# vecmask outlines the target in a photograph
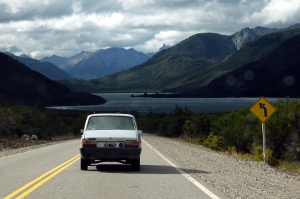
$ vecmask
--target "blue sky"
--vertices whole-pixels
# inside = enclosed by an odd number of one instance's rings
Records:
[[[0,51],[8,51],[17,55],[24,53],[34,58],[38,59],[55,54],[59,56],[70,57],[84,50],[92,52],[111,47],[133,48],[144,53],[155,52],[164,44],[170,44],[179,42],[195,34],[210,32],[227,35],[231,35],[245,27],[253,28],[257,26],[272,28],[284,28],[300,22],[300,0],[294,0],[103,0],[99,1],[91,0],[0,0]]]

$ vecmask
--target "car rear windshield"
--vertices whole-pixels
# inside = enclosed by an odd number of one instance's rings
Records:
[[[134,126],[133,119],[129,117],[119,116],[92,116],[94,117],[90,117],[90,118],[87,125],[87,130],[112,130],[116,129],[121,130],[134,130]]]

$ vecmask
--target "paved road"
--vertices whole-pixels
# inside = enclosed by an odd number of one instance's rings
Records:
[[[138,172],[132,171],[131,165],[126,165],[115,163],[102,163],[97,166],[89,166],[88,171],[81,171],[79,163],[79,140],[76,140],[24,153],[3,158],[0,159],[0,198],[58,198],[152,198],[199,198],[203,199],[218,198],[227,198],[212,188],[207,189],[209,186],[202,183],[200,184],[179,168],[179,172],[174,166],[172,160],[164,158],[164,154],[158,154],[155,149],[144,142],[142,143],[141,170]]]

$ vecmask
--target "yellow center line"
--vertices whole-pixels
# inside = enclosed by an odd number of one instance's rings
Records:
[[[80,159],[80,154],[79,154],[74,157],[58,166],[51,170],[43,174],[17,190],[5,197],[4,199],[10,199],[26,189],[34,184],[39,181],[42,180],[42,181],[36,184],[36,185],[29,189],[18,197],[16,197],[20,199],[25,197],[43,184],[52,178],[65,169],[73,164]],[[46,178],[43,180],[41,179]]]

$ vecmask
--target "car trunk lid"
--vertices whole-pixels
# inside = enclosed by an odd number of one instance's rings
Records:
[[[118,141],[125,140],[136,140],[137,138],[137,134],[138,134],[136,130],[86,130],[84,134],[84,138],[87,139],[92,138],[96,138],[97,141],[102,140],[100,141],[109,140],[120,140]]]

